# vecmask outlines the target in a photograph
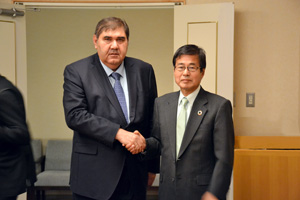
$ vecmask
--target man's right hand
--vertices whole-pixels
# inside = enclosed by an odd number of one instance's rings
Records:
[[[119,141],[122,145],[126,147],[128,151],[129,151],[133,154],[136,154],[141,152],[145,150],[146,144],[145,138],[137,131],[134,132],[134,133],[127,131],[123,129],[119,129],[119,130],[116,135],[115,139]]]

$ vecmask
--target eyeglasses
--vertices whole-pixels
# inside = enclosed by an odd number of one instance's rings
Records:
[[[192,66],[186,66],[188,67],[181,65],[177,66],[176,65],[175,70],[177,70],[178,72],[182,72],[186,70],[186,68],[187,68],[189,72],[193,72],[197,71],[200,67]]]

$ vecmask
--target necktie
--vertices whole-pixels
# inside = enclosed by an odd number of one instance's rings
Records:
[[[129,122],[127,108],[126,101],[123,89],[121,85],[120,80],[121,75],[119,73],[115,72],[110,75],[115,79],[114,90],[120,104],[123,112],[127,122],[128,124]]]
[[[184,97],[181,101],[181,109],[179,115],[177,119],[176,136],[176,152],[177,158],[179,153],[179,152],[182,141],[184,134],[186,126],[187,116],[187,108],[188,100]]]

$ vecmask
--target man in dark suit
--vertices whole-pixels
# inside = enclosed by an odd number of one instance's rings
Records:
[[[159,200],[214,200],[219,199],[224,200],[230,184],[233,165],[234,151],[234,133],[231,102],[221,97],[206,91],[199,85],[204,75],[206,66],[206,58],[204,50],[194,45],[185,45],[178,49],[173,58],[174,72],[175,81],[180,88],[179,92],[170,93],[156,99],[154,109],[154,122],[152,136],[146,140],[146,156],[158,155],[161,154],[161,163],[159,193]],[[129,145],[125,146],[131,151],[133,148]]]
[[[30,136],[26,122],[26,117],[23,98],[18,89],[9,81],[4,77],[0,75],[0,200],[16,200],[18,195],[26,191],[26,186],[32,185],[36,181],[35,166],[32,151],[30,144]]]
[[[143,137],[139,137],[138,133],[134,134],[134,130],[139,130],[145,138],[149,137],[152,124],[152,120],[154,101],[157,96],[157,90],[154,72],[151,65],[135,58],[126,57],[129,38],[129,28],[125,21],[114,17],[102,19],[97,25],[93,41],[98,53],[66,66],[64,73],[64,94],[63,101],[66,121],[68,126],[74,131],[70,184],[74,199],[119,200],[142,200],[146,199],[148,172],[156,173],[159,168],[159,160],[157,159],[147,162],[139,160],[137,156],[128,152],[124,146],[130,144],[141,150],[145,148],[145,141]]]

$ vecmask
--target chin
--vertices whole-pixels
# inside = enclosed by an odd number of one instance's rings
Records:
[[[190,89],[192,87],[188,85],[190,84],[181,84],[180,87],[184,89]]]
[[[123,61],[117,60],[111,60],[109,63],[113,65],[120,65],[122,62]]]

